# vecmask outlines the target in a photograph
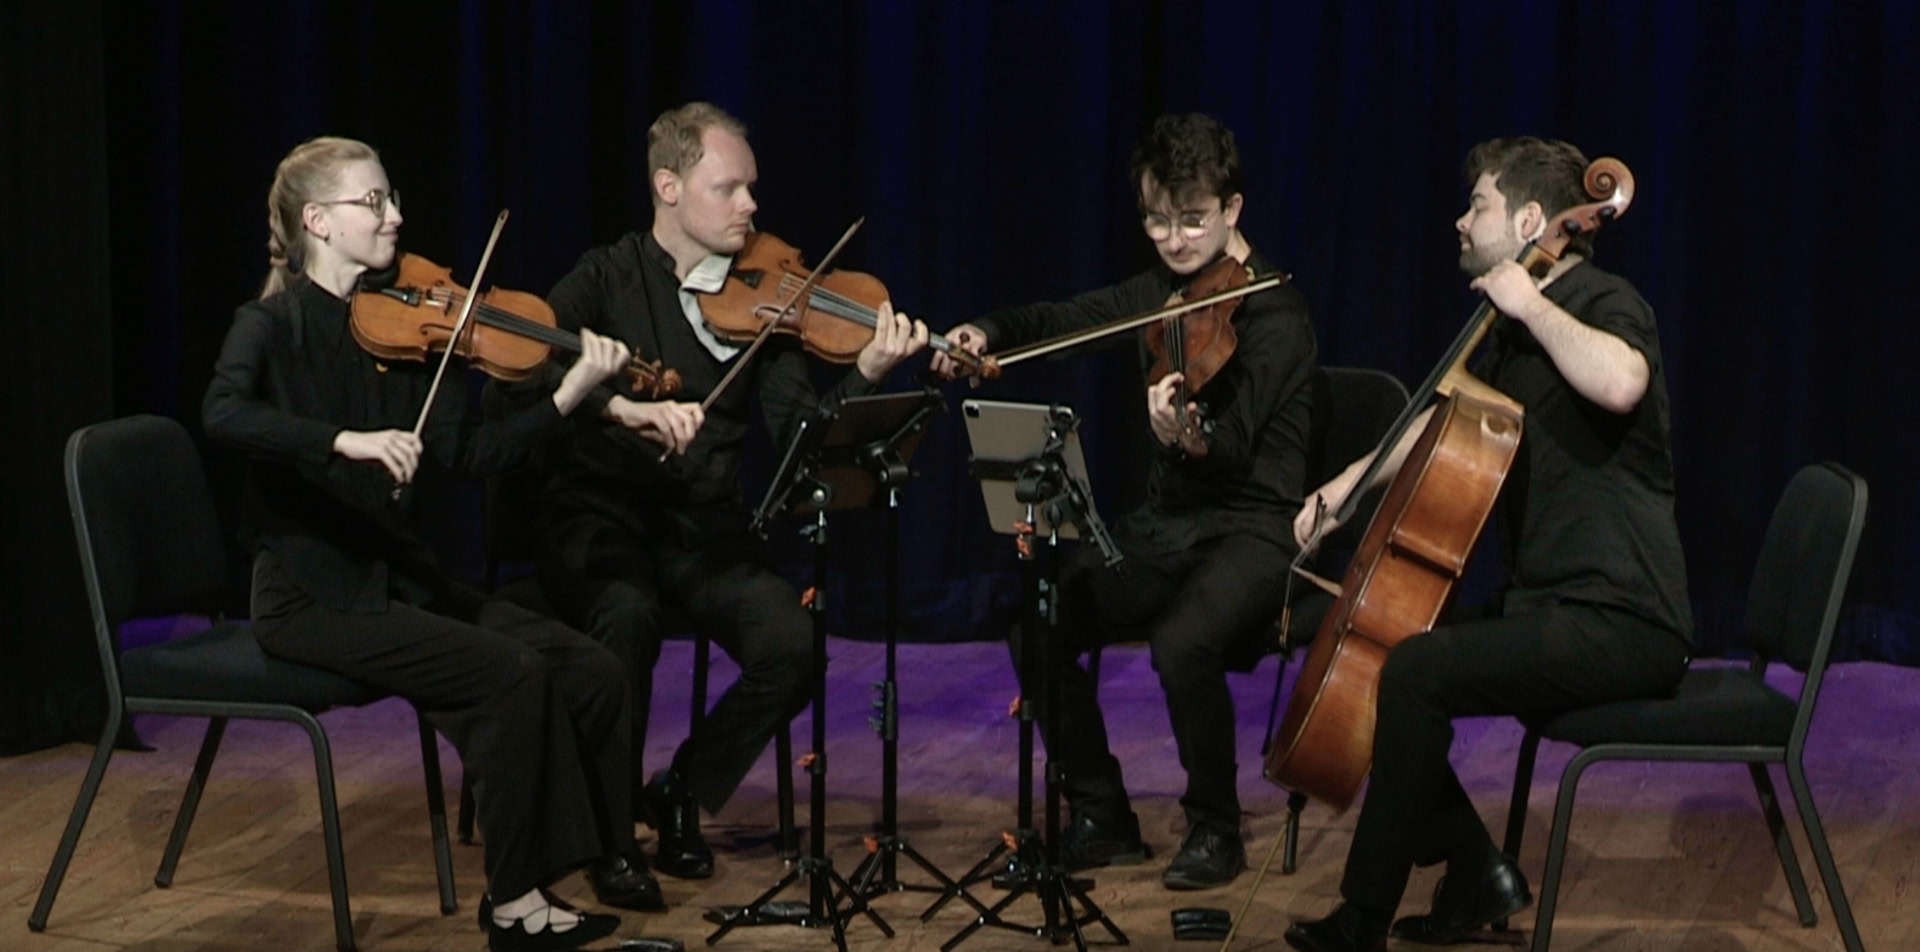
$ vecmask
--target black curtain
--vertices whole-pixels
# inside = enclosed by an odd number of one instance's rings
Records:
[[[857,215],[869,221],[841,264],[881,276],[899,306],[941,328],[1000,305],[1069,294],[1121,278],[1150,261],[1123,173],[1128,148],[1157,113],[1210,111],[1236,130],[1247,168],[1247,235],[1294,278],[1313,306],[1323,363],[1374,366],[1418,382],[1471,307],[1450,227],[1465,198],[1459,163],[1470,144],[1496,134],[1539,133],[1624,159],[1639,177],[1633,209],[1599,238],[1599,262],[1633,279],[1659,315],[1672,397],[1681,522],[1704,653],[1723,651],[1742,610],[1751,557],[1776,493],[1799,464],[1830,457],[1863,472],[1875,495],[1840,656],[1914,661],[1917,635],[1914,401],[1900,388],[1915,296],[1912,168],[1918,131],[1915,5],[1904,2],[1603,3],[840,3],[836,4],[302,3],[119,8],[59,41],[82,66],[51,62],[37,84],[7,83],[16,109],[86,113],[93,147],[58,171],[83,192],[104,190],[110,247],[73,248],[65,266],[103,276],[80,293],[111,302],[112,400],[34,420],[42,437],[21,458],[37,473],[54,467],[58,431],[77,420],[150,409],[191,425],[232,307],[255,292],[264,270],[264,195],[275,161],[301,139],[332,132],[373,142],[407,199],[406,248],[468,271],[499,207],[514,213],[491,273],[500,285],[544,292],[584,250],[648,222],[644,129],[664,107],[708,98],[745,119],[760,162],[760,226],[817,255]],[[929,435],[904,502],[907,638],[997,637],[1015,596],[1014,563],[964,473],[964,431],[951,413]],[[1138,375],[1124,346],[1014,373],[980,395],[1071,402],[1088,418],[1084,434],[1103,509],[1116,516],[1141,492],[1131,459],[1143,445]],[[835,535],[835,630],[872,637],[880,627],[880,520],[851,517]],[[470,568],[477,531],[448,528],[448,551]],[[21,507],[58,514],[58,492],[47,481]],[[64,228],[85,200],[53,195]],[[66,401],[71,387],[41,383],[50,400]]]

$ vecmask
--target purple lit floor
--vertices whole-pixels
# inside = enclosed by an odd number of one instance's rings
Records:
[[[144,718],[140,729],[159,752],[116,755],[46,934],[28,933],[26,920],[90,752],[78,743],[0,763],[0,950],[331,949],[332,939],[310,756],[292,728],[238,724],[230,730],[173,888],[158,890],[150,881],[202,727],[198,721]],[[1841,944],[1798,824],[1794,836],[1821,921],[1801,928],[1741,767],[1613,765],[1590,771],[1577,809],[1555,935],[1557,949],[1837,950]],[[1908,896],[1920,867],[1920,758],[1915,758],[1920,674],[1880,665],[1844,665],[1830,674],[1806,764],[1867,947],[1920,948],[1920,913]],[[951,875],[973,865],[1013,818],[1016,727],[1004,714],[1015,689],[1000,644],[903,646],[900,814],[908,841]],[[482,882],[478,847],[455,847],[461,911],[438,916],[410,709],[391,702],[326,716],[334,744],[357,940],[363,949],[480,949],[471,913]],[[1159,871],[1183,835],[1177,800],[1183,785],[1158,686],[1141,647],[1109,650],[1100,692],[1154,860],[1143,866],[1099,872],[1092,894],[1140,949],[1217,948],[1217,944],[1174,942],[1167,910],[1189,904],[1239,908],[1253,874],[1220,891],[1175,895],[1159,887]],[[707,827],[720,857],[717,877],[702,883],[665,879],[670,911],[656,916],[627,915],[623,935],[671,935],[699,948],[711,929],[698,916],[710,904],[747,902],[783,873],[767,837],[775,816],[771,750],[734,799]],[[884,658],[879,644],[832,642],[828,853],[844,875],[861,857],[860,838],[879,817],[880,743],[865,721]],[[1288,919],[1321,914],[1333,904],[1353,818],[1310,805],[1305,816],[1299,873],[1270,876],[1259,889],[1235,949],[1278,949]],[[1231,682],[1239,710],[1240,786],[1255,865],[1280,831],[1285,794],[1260,778],[1257,754],[1275,658]],[[1511,720],[1462,721],[1452,756],[1466,785],[1497,831],[1503,822],[1520,732]],[[923,925],[924,896],[906,892],[875,902],[899,934],[890,941],[864,919],[847,928],[852,949],[935,949],[971,919],[957,902]],[[671,643],[658,671],[651,762],[661,764],[685,730],[691,666],[688,644]],[[1548,745],[1536,775],[1521,865],[1538,884],[1553,788],[1570,749]],[[734,931],[718,949],[830,949],[829,934],[786,926]],[[1045,949],[1044,941],[1008,931],[984,931],[963,949]],[[1406,907],[1424,909],[1434,874],[1417,873]],[[451,810],[459,759],[443,745]],[[583,902],[592,897],[576,876],[560,889]],[[804,751],[811,721],[803,715],[793,736]],[[730,683],[732,668],[719,660],[714,685]],[[1022,900],[1011,912],[1031,920],[1035,904]],[[902,879],[926,881],[906,862]]]

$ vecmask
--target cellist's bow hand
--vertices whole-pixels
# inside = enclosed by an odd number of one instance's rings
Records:
[[[645,438],[664,445],[668,454],[684,454],[697,435],[704,422],[704,411],[698,402],[659,401],[639,402],[617,395],[608,401],[605,413],[607,418]]]
[[[985,353],[987,342],[986,334],[975,325],[963,323],[947,331],[944,336],[951,350],[961,350],[977,359]],[[936,351],[932,357],[931,368],[934,373],[944,379],[955,379],[970,374],[970,369],[945,351]]]
[[[1293,529],[1295,540],[1303,552],[1317,547],[1322,539],[1340,526],[1341,522],[1334,508],[1344,500],[1352,478],[1350,473],[1344,472],[1308,495],[1294,521]]]
[[[927,346],[930,332],[926,325],[892,309],[890,302],[882,302],[876,310],[874,337],[856,356],[856,366],[860,374],[870,382],[879,383],[891,369],[907,357]]]
[[[631,354],[627,345],[615,338],[600,335],[583,328],[580,333],[581,352],[565,374],[553,395],[555,405],[562,415],[570,414],[592,389],[627,367]]]
[[[422,442],[418,436],[406,430],[390,429],[378,431],[363,431],[341,430],[334,438],[332,449],[347,459],[377,462],[385,468],[398,486],[408,484],[417,470],[422,450]]]

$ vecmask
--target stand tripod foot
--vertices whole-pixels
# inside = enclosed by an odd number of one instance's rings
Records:
[[[851,889],[868,900],[883,894],[907,891],[937,893],[946,896],[948,892],[957,888],[957,882],[945,874],[916,850],[902,837],[895,835],[878,835],[866,837],[867,855],[856,865],[850,877]],[[936,884],[910,883],[898,878],[898,859],[903,855],[936,880]]]
[[[888,939],[896,935],[889,924],[833,868],[830,860],[804,855],[786,875],[755,899],[743,906],[720,906],[710,910],[703,917],[719,926],[705,941],[708,946],[716,945],[728,932],[739,926],[794,925],[811,928],[832,928],[836,949],[846,951],[845,925],[857,915],[865,915]],[[811,902],[777,901],[772,898],[804,878],[808,883]],[[847,899],[845,907],[840,903],[843,897]]]
[[[1078,952],[1085,952],[1088,944],[1084,927],[1098,923],[1108,934],[1114,944],[1127,945],[1131,941],[1088,895],[1094,880],[1070,875],[1065,869],[1048,863],[1038,840],[1029,836],[1020,836],[1007,869],[1014,871],[1008,892],[989,907],[983,908],[957,883],[955,889],[979,910],[979,915],[941,946],[942,952],[952,952],[983,927],[1001,928],[1045,939],[1052,944],[1063,944],[1070,938]],[[1042,917],[1038,924],[1016,922],[1002,916],[1003,911],[1029,892],[1040,902]],[[1010,850],[1004,843],[997,846],[959,882],[966,884],[995,877],[994,868]],[[945,895],[921,917],[929,918],[949,896]]]

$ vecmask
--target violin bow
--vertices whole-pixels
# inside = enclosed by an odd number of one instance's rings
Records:
[[[863,215],[851,223],[836,242],[812,269],[808,276],[777,309],[774,316],[766,321],[761,330],[715,387],[701,402],[700,407],[704,414],[748,364],[796,303],[802,300],[811,300],[811,293],[820,278],[851,238],[864,224],[865,219]],[[664,462],[672,452],[670,448],[661,454],[657,462]]]
[[[1011,349],[995,357],[995,362],[1002,368],[1029,359],[1096,340],[1225,301],[1247,296],[1286,283],[1291,276],[1283,272],[1270,272],[1247,285],[1120,319],[1091,328],[1066,334],[1047,340]]]
[[[457,348],[457,343],[468,328],[479,294],[480,283],[508,217],[508,210],[502,209],[498,215],[472,280],[467,287],[471,290],[464,297],[461,311],[435,373],[425,400],[412,430],[414,437],[419,438],[434,403],[451,357]],[[396,484],[392,497],[398,501],[404,484]]]

